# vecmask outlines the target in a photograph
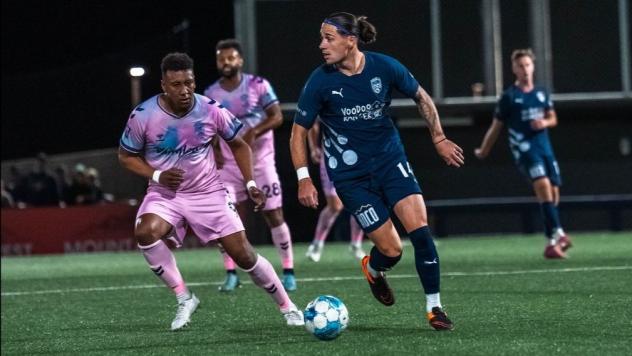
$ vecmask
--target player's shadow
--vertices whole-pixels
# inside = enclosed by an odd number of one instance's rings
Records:
[[[379,332],[380,338],[385,337],[399,337],[407,335],[417,335],[421,332],[433,332],[434,330],[427,329],[423,329],[419,327],[398,327],[396,328],[384,326],[356,325],[358,326],[350,326],[347,331],[349,332],[356,333],[368,334],[370,336],[377,335],[375,334]]]

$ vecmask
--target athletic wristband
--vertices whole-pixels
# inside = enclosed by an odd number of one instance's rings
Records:
[[[152,175],[152,180],[157,183],[159,183],[159,178],[162,172],[163,171],[157,170],[155,170]]]
[[[297,176],[299,181],[306,178],[310,178],[308,168],[306,167],[300,167],[300,168],[296,170]]]
[[[436,142],[434,142],[434,145],[436,145],[448,139],[446,138],[448,137],[444,137],[444,138]]]
[[[257,188],[256,182],[253,180],[249,180],[246,184],[246,188],[248,189],[253,188]]]

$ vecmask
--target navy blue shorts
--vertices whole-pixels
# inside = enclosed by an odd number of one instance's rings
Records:
[[[337,193],[347,211],[354,216],[364,232],[369,233],[383,225],[390,217],[390,211],[396,203],[411,194],[421,194],[422,192],[410,165],[405,156],[398,160],[390,160],[377,165],[370,174],[347,180],[334,182]]]
[[[560,187],[562,182],[558,163],[553,155],[537,154],[530,154],[528,155],[523,155],[515,162],[520,172],[533,182],[538,179],[544,177],[548,177],[552,185]]]

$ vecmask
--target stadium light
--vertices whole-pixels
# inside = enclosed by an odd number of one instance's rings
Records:
[[[134,67],[130,68],[129,72],[132,77],[142,77],[145,73],[145,71],[143,67]]]
[[[129,71],[131,82],[131,100],[132,108],[136,107],[140,103],[141,97],[141,84],[140,82],[141,78],[145,73],[145,69],[142,67],[131,67]]]

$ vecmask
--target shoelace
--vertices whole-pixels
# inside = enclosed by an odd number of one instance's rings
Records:
[[[188,302],[192,299],[190,299],[178,304],[178,308],[176,312],[176,318],[181,318],[185,316],[187,308],[187,302]]]

